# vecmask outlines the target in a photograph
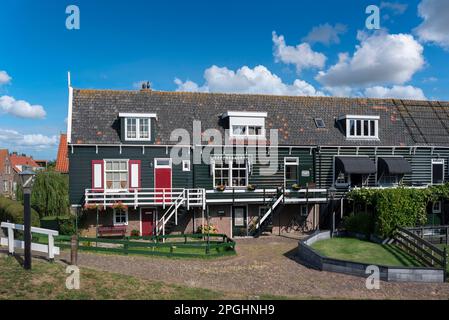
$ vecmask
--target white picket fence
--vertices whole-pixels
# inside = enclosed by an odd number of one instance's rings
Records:
[[[34,227],[31,227],[31,232],[34,233],[43,234],[48,236],[48,245],[36,243],[31,243],[31,250],[39,252],[47,253],[49,259],[54,259],[54,256],[60,254],[60,248],[54,246],[54,236],[58,236],[58,231],[53,230]],[[8,246],[8,250],[10,254],[14,254],[16,248],[24,249],[25,246],[24,241],[14,239],[14,230],[24,231],[24,225],[10,223],[6,222],[2,222],[0,227],[7,228],[7,237],[2,237],[0,240],[0,246]]]

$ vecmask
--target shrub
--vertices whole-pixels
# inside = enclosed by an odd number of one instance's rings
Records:
[[[140,236],[140,234],[139,230],[134,229],[134,230],[131,231],[131,236],[135,236],[136,237]]]
[[[8,221],[12,223],[23,224],[24,222],[24,209],[22,204],[16,201],[10,200],[11,199],[0,198],[0,221]],[[40,227],[39,215],[36,211],[32,209],[31,212],[31,222],[32,226]]]
[[[431,199],[438,198],[444,193],[439,189],[434,188],[422,189],[415,189],[399,187],[390,189],[359,189],[351,191],[347,197],[357,203],[361,203],[371,205],[375,208],[374,221],[374,232],[383,237],[391,237],[397,227],[411,227],[425,224],[427,219],[426,214],[426,209],[427,205]]]
[[[72,235],[76,233],[75,226],[75,217],[73,216],[51,216],[49,217],[45,217],[41,219],[41,226],[44,228],[50,229],[58,231],[62,235]]]
[[[367,236],[374,232],[374,220],[372,216],[368,214],[363,213],[359,213],[357,214],[353,214],[349,216],[344,217],[343,223],[344,227],[348,232],[361,233],[367,235]]]

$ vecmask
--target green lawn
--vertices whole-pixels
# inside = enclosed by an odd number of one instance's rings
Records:
[[[145,280],[128,276],[85,268],[80,268],[80,290],[68,290],[65,286],[66,277],[65,266],[57,262],[51,263],[44,261],[33,260],[33,271],[25,271],[14,257],[0,255],[0,300],[11,299],[156,299],[160,300],[169,299],[179,300],[196,299],[200,300],[223,299],[246,299],[251,298],[242,294],[233,294],[210,290],[177,285],[167,284],[161,282]],[[259,298],[264,299],[269,298],[262,296]]]
[[[342,237],[319,241],[313,244],[312,247],[324,255],[332,258],[379,265],[392,266],[420,266],[419,262],[395,245],[383,245],[357,239],[353,238],[346,238]]]

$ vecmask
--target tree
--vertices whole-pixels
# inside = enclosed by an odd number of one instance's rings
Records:
[[[67,177],[53,171],[42,171],[37,174],[32,194],[31,203],[32,207],[39,213],[40,217],[49,216],[62,216],[67,215],[69,206],[68,191],[68,181]]]

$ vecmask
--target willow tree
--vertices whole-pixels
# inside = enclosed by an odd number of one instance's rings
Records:
[[[68,191],[68,183],[67,176],[65,176],[53,171],[44,171],[37,174],[33,189],[31,203],[33,208],[39,213],[40,217],[47,216],[60,216],[67,215],[69,206]]]

